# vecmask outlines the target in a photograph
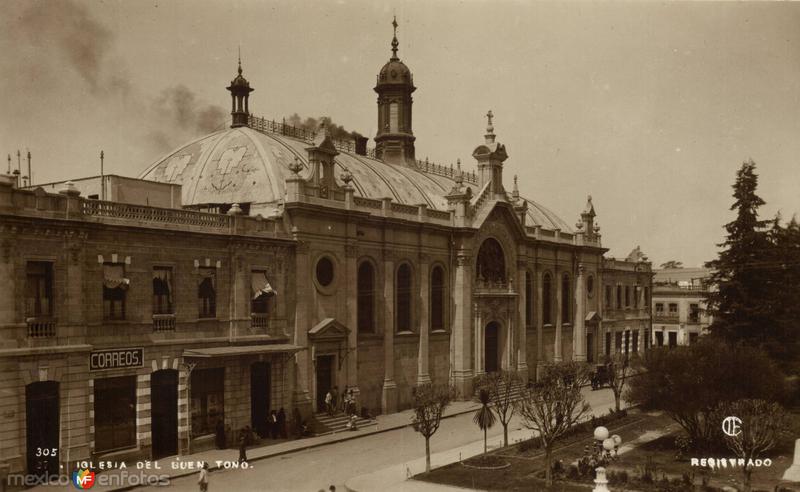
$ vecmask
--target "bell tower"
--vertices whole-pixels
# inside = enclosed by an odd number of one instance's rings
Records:
[[[232,102],[232,108],[231,112],[232,118],[231,128],[247,126],[249,114],[249,95],[254,89],[250,87],[249,82],[243,77],[242,72],[241,57],[239,54],[238,65],[238,74],[232,81],[230,85],[226,89],[231,92]]]
[[[394,30],[394,34],[392,42],[392,57],[382,68],[377,77],[377,83],[374,89],[378,96],[378,118],[377,133],[375,137],[377,157],[389,163],[398,164],[413,164],[415,159],[414,138],[412,127],[412,105],[413,101],[411,95],[416,89],[413,84],[413,77],[410,70],[397,56],[398,47],[397,32],[398,25],[395,18],[392,23]]]

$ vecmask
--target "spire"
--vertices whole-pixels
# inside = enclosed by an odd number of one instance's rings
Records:
[[[513,187],[512,196],[514,200],[515,201],[519,201],[520,196],[518,186],[518,176],[514,174],[513,181],[514,183]]]
[[[241,53],[241,48],[239,45],[238,52],[238,74],[241,75],[242,75]]]
[[[399,43],[397,39],[397,30],[398,24],[396,21],[396,17],[395,15],[392,23],[394,31],[393,39],[391,45],[393,54],[391,60],[400,60],[397,56],[398,47]]]
[[[488,121],[487,126],[485,137],[487,145],[495,142],[495,137],[494,130],[492,122],[494,116],[490,108],[486,115]]]

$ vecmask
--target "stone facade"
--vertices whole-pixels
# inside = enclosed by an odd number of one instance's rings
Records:
[[[182,187],[182,209],[86,199],[68,181],[58,193],[14,189],[11,178],[0,181],[0,278],[8,281],[0,302],[0,365],[8,376],[1,381],[0,462],[17,471],[53,465],[29,457],[42,442],[57,448],[57,462],[104,458],[123,459],[189,452],[214,445],[213,422],[220,420],[233,431],[247,424],[258,430],[268,409],[298,410],[304,420],[320,409],[329,388],[353,389],[360,408],[374,415],[411,407],[413,387],[429,382],[454,385],[460,398],[472,397],[474,377],[496,370],[518,371],[524,381],[533,380],[545,365],[569,360],[598,363],[601,355],[621,350],[600,342],[625,333],[629,352],[645,350],[650,326],[650,264],[642,255],[623,261],[606,259],[590,196],[574,229],[543,206],[520,195],[515,178],[511,193],[505,188],[503,174],[509,154],[495,133],[490,111],[485,134],[473,150],[476,172],[415,160],[411,118],[412,75],[397,57],[395,40],[392,58],[378,76],[378,118],[389,123],[380,133],[377,150],[333,140],[324,127],[314,134],[249,115],[250,86],[241,71],[231,84],[233,127],[210,135],[179,149],[143,172],[140,178]],[[608,286],[630,294],[622,307],[603,297]],[[31,414],[54,425],[32,440]],[[169,309],[163,310],[165,284],[169,286]],[[124,317],[119,312],[121,291],[124,296]],[[196,210],[228,211],[225,215]]]

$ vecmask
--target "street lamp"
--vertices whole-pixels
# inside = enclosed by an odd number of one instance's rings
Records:
[[[621,436],[617,435],[610,436],[607,427],[599,426],[594,431],[593,436],[595,440],[595,454],[594,461],[597,463],[595,485],[593,492],[608,492],[605,466],[611,460],[616,459],[619,447],[622,442]],[[613,450],[615,455],[610,454]]]

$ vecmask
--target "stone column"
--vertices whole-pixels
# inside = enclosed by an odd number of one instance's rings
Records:
[[[471,258],[464,254],[458,254],[453,290],[454,296],[454,308],[452,329],[453,345],[454,349],[451,363],[454,383],[460,398],[469,399],[472,394],[472,380],[473,376],[472,353],[472,291]]]
[[[310,374],[313,374],[313,361],[311,360],[312,350],[308,343],[307,333],[310,328],[309,311],[308,306],[312,303],[310,288],[310,266],[309,249],[306,244],[299,244],[296,249],[296,294],[294,340],[295,344],[306,349],[298,352],[295,356],[295,371],[296,379],[293,397],[295,406],[297,406],[304,418],[308,418],[312,412],[312,401],[308,389],[311,383]]]
[[[527,384],[528,378],[527,351],[527,330],[526,307],[530,301],[527,297],[526,282],[526,266],[524,262],[519,262],[517,272],[517,287],[518,295],[517,302],[518,308],[517,337],[516,341],[517,363],[516,371],[522,380],[523,384]]]
[[[555,331],[554,354],[553,362],[561,362],[563,353],[562,346],[562,299],[563,295],[562,284],[562,280],[557,270],[554,276],[553,286],[555,289],[556,296],[555,317]]]
[[[391,251],[384,251],[384,322],[383,326],[384,348],[384,378],[381,401],[383,414],[393,413],[397,411],[397,387],[394,377],[394,358],[395,313],[394,315],[395,293],[394,284],[395,276],[393,256]]]
[[[536,326],[537,348],[536,380],[538,380],[542,372],[545,360],[544,358],[543,341],[543,307],[544,303],[543,296],[543,276],[540,268],[537,266],[535,277],[536,281],[535,289],[536,293],[535,296],[536,304],[535,313]]]
[[[358,366],[357,349],[358,337],[357,314],[357,285],[358,253],[356,244],[349,244],[345,246],[345,252],[346,264],[345,269],[347,296],[346,299],[346,321],[349,332],[347,336],[347,348],[346,385],[351,388],[356,396],[359,394],[357,370]]]
[[[419,325],[419,341],[418,364],[417,384],[423,384],[431,382],[429,371],[429,344],[430,322],[430,261],[427,255],[419,254],[419,279],[420,293],[419,304],[420,308]]]
[[[485,347],[484,324],[478,304],[474,302],[473,309],[473,315],[474,347],[474,358],[475,364],[474,371],[475,377],[485,374]]]
[[[584,294],[585,272],[585,268],[583,264],[579,264],[575,285],[575,294],[576,308],[575,317],[573,325],[573,334],[574,360],[580,362],[585,362],[587,358],[586,355],[586,339],[585,326],[586,298]]]

